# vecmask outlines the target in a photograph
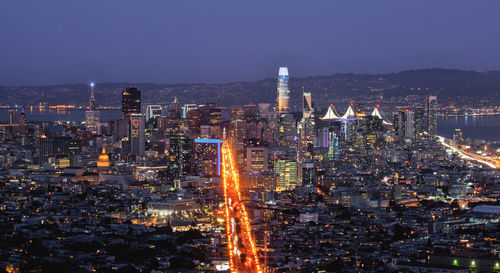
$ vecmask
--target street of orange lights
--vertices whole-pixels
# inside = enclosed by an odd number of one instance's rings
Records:
[[[262,273],[262,267],[258,258],[256,244],[251,232],[250,222],[245,205],[241,200],[241,193],[239,189],[239,176],[235,168],[231,150],[226,143],[222,146],[223,170],[223,178],[224,194],[226,218],[226,229],[228,245],[230,272],[236,272],[240,271],[236,267],[235,257],[233,255],[234,248],[232,236],[232,231],[230,223],[231,219],[230,212],[229,195],[232,190],[237,200],[232,203],[240,207],[243,226],[242,234],[244,239],[247,240],[251,248],[249,252],[251,256],[249,265],[251,266],[250,272],[255,272]],[[248,269],[241,268],[241,271],[248,271]],[[233,182],[231,185],[229,181]]]

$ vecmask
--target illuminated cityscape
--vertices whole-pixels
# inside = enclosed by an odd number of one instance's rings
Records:
[[[87,3],[52,6],[37,5],[34,14],[19,3],[2,4],[0,21],[9,23],[0,57],[10,67],[0,64],[0,267],[0,272],[225,272],[230,273],[347,272],[500,272],[500,74],[496,57],[498,36],[479,34],[497,32],[497,4],[455,6],[456,12],[440,4],[334,3],[266,3],[266,9],[243,3],[142,3],[121,2],[113,7],[112,0],[96,5]]]

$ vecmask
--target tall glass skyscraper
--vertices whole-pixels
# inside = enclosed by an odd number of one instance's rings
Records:
[[[436,138],[437,132],[437,96],[429,96],[426,102],[427,127],[427,130],[429,135],[429,139],[433,140]]]
[[[288,82],[289,81],[288,68],[286,67],[279,67],[278,85],[277,89],[278,93],[278,113],[288,113],[289,109],[289,94],[290,92]]]

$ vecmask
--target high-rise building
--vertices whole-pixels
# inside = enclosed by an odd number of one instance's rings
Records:
[[[303,119],[308,119],[313,116],[312,115],[314,111],[312,106],[311,93],[305,92],[303,90]]]
[[[157,118],[162,116],[162,109],[161,105],[147,105],[146,110],[146,121],[148,121],[153,118]]]
[[[232,105],[230,108],[230,118],[231,120],[242,119],[243,115],[243,110],[241,105]]]
[[[280,190],[293,189],[297,186],[297,161],[284,158],[279,158],[274,160],[274,171],[278,176],[279,182],[277,183]]]
[[[144,154],[145,148],[145,127],[144,116],[139,113],[130,113],[130,127],[129,134],[130,150],[129,154],[139,156]]]
[[[315,171],[314,164],[311,159],[307,159],[302,165],[302,185],[308,185],[315,186],[316,184],[316,175]]]
[[[90,83],[90,90],[89,109],[85,112],[86,120],[86,130],[91,133],[95,135],[96,134],[98,134],[98,129],[100,121],[100,112],[95,109],[95,85],[92,81],[92,83]]]
[[[188,175],[192,173],[193,163],[193,140],[187,136],[181,135],[174,135],[169,137],[168,146],[168,156],[170,164],[169,169],[170,179],[179,178]]]
[[[280,67],[279,70],[278,81],[278,85],[277,89],[278,93],[278,113],[288,113],[289,111],[289,95],[290,91],[288,83],[289,80],[288,69],[287,67]]]
[[[127,87],[122,93],[122,117],[125,118],[131,117],[129,116],[134,113],[136,114],[140,114],[141,112],[141,91],[139,90],[135,87]]]
[[[184,119],[188,118],[188,112],[192,110],[197,109],[197,105],[195,104],[184,104],[182,108],[182,118]]]
[[[249,147],[247,148],[246,149],[246,171],[267,171],[268,169],[268,163],[269,159],[268,155],[269,151],[268,148],[264,147]]]
[[[280,146],[285,147],[291,146],[295,143],[296,133],[296,122],[292,114],[284,113],[279,116],[278,123],[277,139]]]
[[[421,104],[417,104],[419,105],[415,105],[414,109],[415,115],[415,138],[418,139],[424,139],[425,123],[425,110],[423,105]]]
[[[427,131],[429,135],[429,139],[433,140],[436,138],[437,132],[437,96],[429,96],[426,101],[426,106],[427,126]]]
[[[394,121],[393,123],[395,135],[396,135],[403,139],[413,139],[415,136],[415,129],[414,112],[409,110],[410,109],[399,109],[398,112],[394,112]]]

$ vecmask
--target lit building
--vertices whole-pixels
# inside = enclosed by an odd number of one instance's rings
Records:
[[[188,112],[192,110],[197,109],[197,105],[195,104],[184,104],[182,108],[182,118],[184,119],[188,118]]]
[[[315,186],[316,184],[316,174],[314,166],[314,163],[309,159],[307,159],[302,165],[302,186],[309,185]]]
[[[242,119],[243,115],[243,110],[241,106],[242,105],[232,105],[230,108],[230,118],[231,120]]]
[[[139,90],[135,87],[127,87],[122,93],[122,117],[125,118],[131,117],[129,116],[134,113],[136,114],[140,114],[141,112],[141,91]]]
[[[162,109],[161,105],[147,105],[146,110],[146,120],[148,121],[153,118],[157,118],[162,116]]]
[[[426,101],[426,105],[427,125],[427,131],[429,135],[429,139],[433,140],[436,138],[437,132],[437,97],[435,96],[429,96]]]
[[[294,118],[292,114],[285,113],[280,115],[278,121],[278,129],[277,133],[278,135],[277,140],[278,138],[278,144],[283,147],[293,146],[296,135],[296,123]]]
[[[393,121],[394,131],[395,135],[401,138],[406,139],[413,139],[415,136],[415,131],[414,112],[407,109],[405,110],[401,109],[397,112],[393,113],[393,117],[394,117]]]
[[[169,137],[168,144],[168,149],[167,147],[169,162],[170,162],[169,173],[171,175],[170,179],[179,178],[191,174],[192,170],[193,158],[193,143],[192,139],[186,136],[180,135],[174,135]]]
[[[194,165],[196,174],[210,177],[220,175],[221,155],[220,157],[221,149],[221,145],[222,141],[218,139],[195,139],[195,156]]]
[[[268,163],[269,159],[268,154],[269,152],[267,148],[263,147],[250,147],[246,148],[246,170],[249,171],[267,171],[268,169]]]
[[[98,134],[98,128],[100,120],[100,112],[95,109],[95,87],[94,83],[90,83],[90,92],[89,109],[85,112],[86,120],[86,130],[91,133],[95,135],[96,134]]]
[[[278,176],[278,181],[277,185],[280,190],[293,189],[297,186],[297,163],[295,160],[291,160],[283,158],[275,159],[274,167],[274,171]]]
[[[139,156],[144,154],[145,148],[145,124],[143,114],[131,113],[130,118],[130,127],[129,134],[130,150],[129,154]]]
[[[415,110],[414,108],[415,116],[415,138],[418,139],[424,139],[425,123],[425,110],[423,105],[419,104],[420,105],[415,105]]]
[[[312,106],[311,93],[305,92],[303,92],[303,119],[308,119],[312,117],[314,110]]]
[[[19,122],[20,117],[18,112],[15,110],[11,110],[7,111],[9,112],[9,125],[18,124]]]
[[[110,162],[109,157],[106,153],[105,146],[104,148],[103,146],[102,151],[98,158],[97,165],[98,168],[102,167],[107,168],[105,167],[110,167]]]
[[[277,89],[278,93],[278,113],[288,113],[289,111],[289,94],[290,92],[288,82],[289,81],[288,68],[286,67],[279,67],[278,85]]]

